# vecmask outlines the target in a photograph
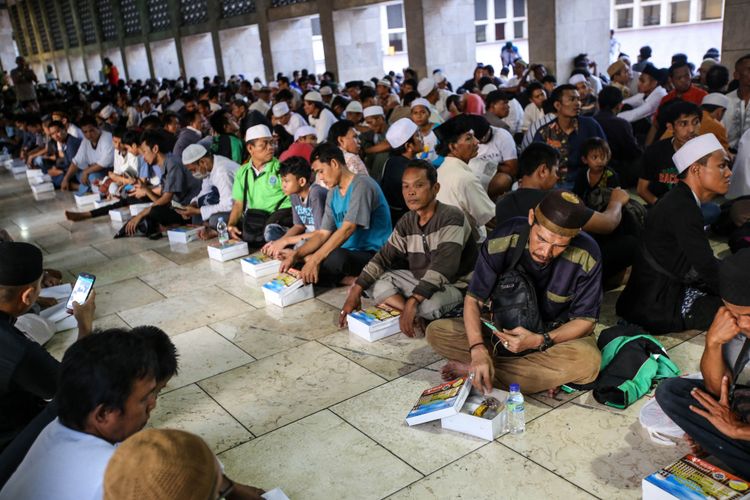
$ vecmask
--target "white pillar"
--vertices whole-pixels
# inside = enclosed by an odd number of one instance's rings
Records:
[[[0,9],[0,60],[5,71],[9,71],[16,67],[15,60],[17,55],[13,39],[13,30],[8,9]]]
[[[592,9],[591,0],[556,0],[555,13],[556,23],[555,30],[557,54],[555,74],[559,83],[566,82],[573,68],[573,58],[580,53],[587,53],[590,60],[596,62],[600,72],[606,72],[609,61],[610,2],[597,2],[597,7]]]
[[[263,59],[260,44],[258,25],[251,25],[238,28],[224,30],[219,32],[219,37],[221,48],[222,58],[225,74],[227,78],[233,74],[237,75],[242,74],[248,80],[258,77],[265,81]]]
[[[164,39],[166,40],[155,41],[150,43],[151,54],[154,63],[155,78],[164,78],[175,79],[180,76],[180,71],[177,56],[176,46],[174,39]]]
[[[139,79],[144,80],[150,78],[147,56],[145,46],[144,44],[125,46],[125,55],[127,62],[128,70],[130,79],[135,80]]]
[[[206,76],[212,79],[217,73],[217,67],[215,59],[212,38],[210,33],[203,33],[197,35],[182,37],[181,44],[186,75],[195,77],[200,80]]]
[[[72,79],[72,77],[68,63],[64,55],[55,59],[55,64],[57,71],[56,75],[60,82],[70,82]]]
[[[100,54],[96,53],[92,54],[87,54],[85,57],[85,62],[89,77],[90,80],[96,83],[100,83],[100,73],[102,69],[102,62]]]
[[[472,0],[423,0],[424,28],[426,65],[429,75],[434,70],[439,68],[457,82],[464,78],[470,77],[476,64],[476,50],[474,16],[474,4]]]
[[[72,71],[72,77],[73,81],[80,82],[86,81],[86,76],[83,58],[79,55],[70,54],[69,59]]]
[[[268,24],[270,43],[274,68],[274,74],[281,72],[290,77],[293,71],[305,68],[314,72],[315,64],[312,47],[312,30],[310,18],[297,18],[272,22]]]
[[[335,29],[335,39],[339,81],[344,82],[352,80],[364,80],[383,75],[383,52],[381,38],[381,28],[380,7],[376,5],[367,7],[333,11],[333,22]]]

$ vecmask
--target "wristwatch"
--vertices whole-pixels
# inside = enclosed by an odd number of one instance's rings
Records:
[[[540,352],[546,350],[554,345],[554,343],[548,333],[544,332],[541,335],[544,337],[543,342],[539,345],[538,349]]]

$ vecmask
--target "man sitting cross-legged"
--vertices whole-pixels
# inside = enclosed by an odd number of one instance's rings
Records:
[[[377,303],[384,303],[400,311],[400,330],[409,337],[422,336],[424,329],[424,320],[435,320],[461,303],[463,294],[451,284],[472,270],[476,259],[477,250],[469,221],[459,208],[438,202],[436,196],[441,186],[437,183],[437,171],[425,160],[413,160],[407,164],[402,177],[403,196],[410,211],[400,218],[387,243],[367,264],[350,290],[340,315],[340,326],[344,326],[347,314],[360,307],[362,293],[369,288]],[[400,269],[399,262],[408,262],[408,267]]]
[[[588,216],[587,208],[574,194],[564,191],[552,191],[525,217],[512,218],[498,226],[482,246],[464,304],[464,319],[440,319],[427,326],[427,340],[437,353],[451,360],[442,370],[446,379],[475,373],[474,385],[488,392],[493,385],[504,388],[517,382],[524,392],[531,393],[547,390],[553,393],[561,385],[569,383],[586,384],[596,379],[602,358],[592,332],[599,313],[602,298],[601,255],[595,241],[581,230]],[[535,287],[539,315],[544,325],[540,331],[532,331],[514,324],[501,324],[495,333],[482,326],[481,308],[495,295],[497,282],[509,269],[517,246],[522,249],[516,268],[521,268]],[[518,240],[528,235],[527,246]]]

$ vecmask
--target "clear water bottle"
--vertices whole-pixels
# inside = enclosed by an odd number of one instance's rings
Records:
[[[227,225],[222,217],[220,217],[216,228],[218,233],[218,237],[220,245],[226,244],[230,240],[229,236],[228,229]]]
[[[521,394],[519,384],[510,384],[510,394],[506,403],[508,429],[511,434],[519,434],[525,432],[525,407],[523,395]]]

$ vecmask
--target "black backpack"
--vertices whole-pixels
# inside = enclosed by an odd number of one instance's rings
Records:
[[[500,330],[513,328],[521,326],[533,332],[541,333],[545,326],[540,314],[536,291],[534,284],[522,267],[518,265],[529,237],[531,227],[527,225],[520,233],[508,269],[499,276],[491,296],[491,310],[495,327]],[[514,354],[503,346],[500,338],[490,332],[490,341],[494,348],[494,355],[500,357],[513,357],[524,356],[537,350],[529,350]]]

